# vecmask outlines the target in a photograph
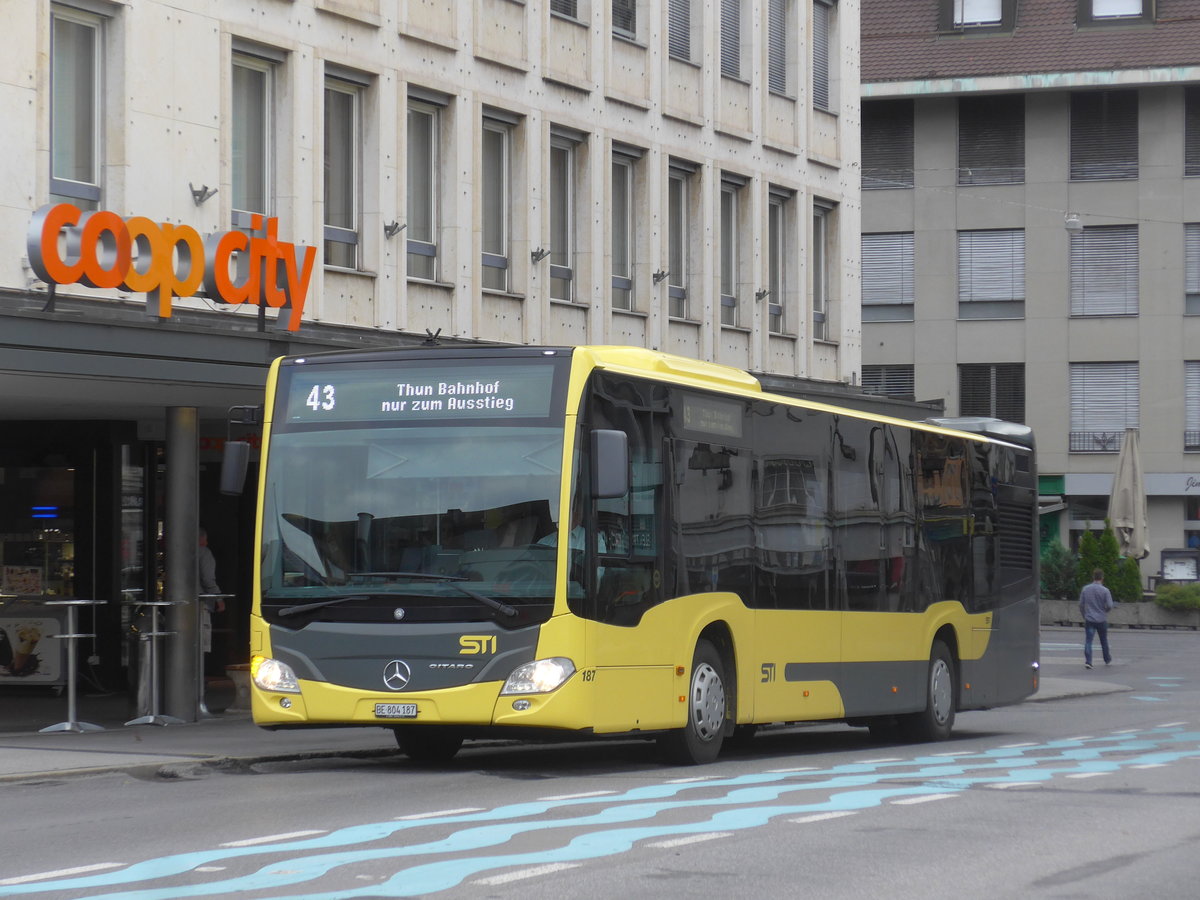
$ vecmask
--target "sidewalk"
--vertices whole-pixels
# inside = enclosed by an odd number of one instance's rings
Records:
[[[39,729],[65,720],[68,701],[47,692],[44,696],[0,699],[0,782],[20,782],[128,770],[146,777],[177,778],[198,777],[204,768],[223,765],[247,766],[256,762],[338,756],[379,756],[397,753],[393,735],[385,728],[342,728],[266,732],[254,725],[248,712],[228,711],[195,723],[164,726],[149,725],[125,726],[128,699],[122,695],[78,698],[77,720],[103,726],[104,730],[84,733],[41,733]],[[1098,680],[1043,677],[1040,690],[1027,703],[1130,690],[1123,685]]]

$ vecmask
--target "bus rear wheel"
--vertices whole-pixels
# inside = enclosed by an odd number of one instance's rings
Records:
[[[397,743],[401,751],[416,763],[431,764],[446,762],[453,758],[461,747],[464,739],[461,730],[446,726],[428,725],[430,726],[401,726],[393,729]]]
[[[727,717],[727,702],[723,661],[714,646],[706,640],[700,640],[697,645],[694,654],[687,698],[687,721],[684,728],[665,733],[659,740],[660,749],[669,761],[687,765],[705,764],[714,761],[719,754],[723,743]]]
[[[955,668],[953,658],[947,646],[941,641],[935,641],[932,646],[926,682],[927,699],[925,710],[904,716],[899,720],[905,736],[911,741],[926,742],[945,740],[950,736],[954,722],[957,696]]]

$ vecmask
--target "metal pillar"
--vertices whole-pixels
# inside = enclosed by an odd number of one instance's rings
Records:
[[[191,407],[172,407],[167,409],[165,538],[166,546],[165,598],[171,604],[166,609],[167,631],[173,633],[165,641],[165,713],[186,722],[195,722],[198,718],[199,676],[200,668],[198,600],[198,441],[198,411]]]

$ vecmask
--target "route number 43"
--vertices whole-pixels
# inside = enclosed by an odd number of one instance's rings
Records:
[[[323,410],[328,411],[334,409],[335,403],[335,394],[333,385],[314,385],[311,390],[306,401],[306,405],[315,411]]]

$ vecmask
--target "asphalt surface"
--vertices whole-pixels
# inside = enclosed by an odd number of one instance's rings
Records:
[[[128,699],[120,696],[77,697],[76,721],[98,726],[104,730],[43,732],[40,728],[60,724],[67,718],[67,699],[46,691],[43,695],[0,699],[0,782],[23,782],[134,769],[162,778],[189,778],[205,767],[239,767],[266,761],[328,757],[371,756],[397,752],[393,734],[385,728],[339,728],[268,731],[256,727],[247,711],[226,711],[193,723],[126,725]],[[1084,673],[1078,678],[1042,677],[1040,691],[1026,702],[1048,702],[1066,698],[1132,690],[1129,686],[1106,680],[1103,668]],[[20,711],[20,715],[4,715],[5,707]],[[44,720],[44,727],[29,723]]]

